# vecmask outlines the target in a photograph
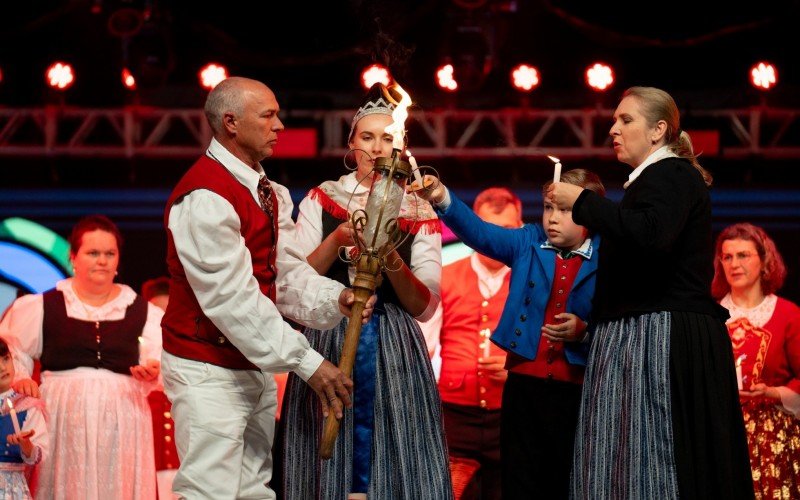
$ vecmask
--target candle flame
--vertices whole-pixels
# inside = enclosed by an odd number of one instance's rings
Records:
[[[742,354],[737,358],[736,363],[735,363],[737,367],[739,367],[741,366],[743,361],[747,358],[746,354]]]
[[[405,122],[408,116],[408,107],[412,104],[410,96],[398,85],[395,85],[393,89],[401,95],[401,99],[392,112],[393,123],[386,127],[385,132],[393,136],[393,149],[402,150],[404,145],[405,127]]]
[[[14,406],[10,398],[7,398],[6,401],[8,406],[10,410],[13,410],[14,408]]]
[[[547,155],[548,158],[554,163],[560,163],[560,159],[557,158],[553,156]]]
[[[413,156],[413,155],[410,149],[406,149],[406,153],[409,158]]]

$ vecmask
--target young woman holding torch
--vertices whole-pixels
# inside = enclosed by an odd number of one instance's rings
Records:
[[[439,301],[439,283],[441,272],[441,237],[439,221],[428,203],[411,194],[402,199],[397,219],[398,229],[409,236],[399,247],[386,255],[382,282],[377,291],[379,300],[370,322],[362,328],[352,376],[355,384],[354,408],[346,410],[331,459],[323,461],[319,453],[320,437],[324,421],[314,394],[294,376],[288,380],[281,421],[285,438],[282,449],[284,499],[402,498],[452,498],[447,452],[441,420],[440,401],[424,340],[415,319],[424,321],[433,314]],[[320,273],[349,285],[353,277],[353,269],[339,258],[341,248],[353,247],[355,233],[350,218],[351,212],[366,207],[376,158],[392,156],[397,140],[385,129],[393,123],[394,100],[383,85],[377,83],[369,92],[365,103],[354,116],[348,141],[356,167],[355,171],[314,188],[300,204],[297,225],[297,237],[310,264]],[[307,329],[305,333],[313,347],[334,363],[339,362],[347,319],[337,327],[327,331]]]

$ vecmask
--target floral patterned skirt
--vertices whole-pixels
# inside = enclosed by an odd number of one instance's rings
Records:
[[[750,459],[756,499],[800,499],[800,420],[781,410],[772,402],[762,399],[743,401],[742,408],[750,453]]]
[[[20,463],[0,463],[0,500],[28,500],[32,499],[25,475],[25,466]]]

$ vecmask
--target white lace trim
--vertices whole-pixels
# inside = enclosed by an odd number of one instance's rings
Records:
[[[127,309],[136,299],[136,294],[129,286],[118,283],[114,283],[121,289],[119,294],[113,299],[98,307],[85,304],[78,297],[73,287],[73,277],[59,281],[56,285],[56,289],[63,292],[68,312],[68,316],[73,318],[92,321],[117,319],[124,316]]]
[[[727,323],[730,323],[741,318],[746,318],[753,326],[761,328],[771,319],[774,313],[777,302],[777,295],[771,294],[765,297],[760,304],[752,308],[745,308],[737,306],[732,299],[729,292],[719,303],[728,310],[731,316]]]

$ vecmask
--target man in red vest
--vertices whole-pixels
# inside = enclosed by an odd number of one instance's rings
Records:
[[[205,112],[214,136],[206,152],[179,181],[167,203],[164,221],[167,228],[167,262],[170,274],[170,299],[162,324],[164,348],[162,367],[166,392],[172,402],[176,442],[181,463],[173,485],[174,493],[183,498],[276,498],[269,485],[272,473],[271,451],[277,402],[273,372],[294,371],[317,392],[325,416],[330,410],[340,419],[343,411],[340,400],[349,405],[353,382],[309,346],[308,340],[282,319],[281,312],[302,324],[325,330],[336,325],[353,303],[352,289],[318,275],[295,250],[291,199],[287,188],[268,180],[259,161],[271,155],[283,125],[278,116],[279,106],[273,92],[261,82],[233,76],[217,85],[207,98]],[[363,317],[371,315],[373,298]]]
[[[504,383],[508,374],[504,368],[506,356],[504,351],[490,342],[490,337],[500,319],[509,291],[509,267],[480,253],[475,254],[443,267],[440,340],[442,364],[439,385],[455,490],[464,488],[461,499],[501,499],[500,435],[500,410]],[[518,197],[507,188],[488,188],[477,195],[473,205],[474,212],[485,221],[504,227],[517,228],[522,225],[521,203]],[[468,482],[464,481],[478,465],[480,466]]]

